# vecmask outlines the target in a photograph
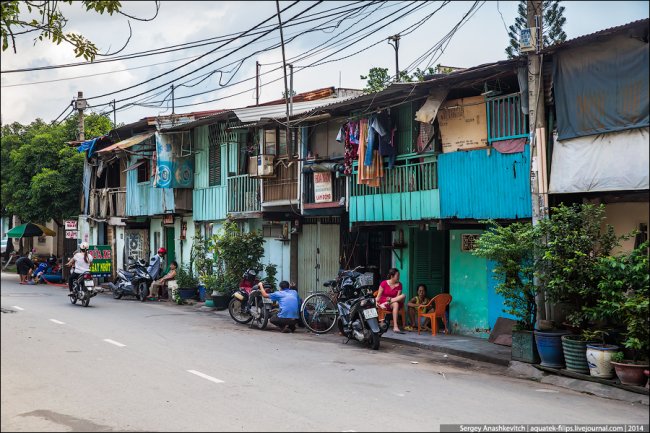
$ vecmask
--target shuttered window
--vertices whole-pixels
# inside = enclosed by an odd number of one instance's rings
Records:
[[[208,136],[209,148],[208,156],[209,170],[209,186],[216,186],[221,185],[221,147],[219,141],[219,129],[217,123],[209,126]]]

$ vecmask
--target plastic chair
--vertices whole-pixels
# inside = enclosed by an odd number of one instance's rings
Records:
[[[386,315],[392,316],[392,310],[390,311],[384,309],[378,306],[377,305],[378,317],[378,321],[383,321]],[[401,318],[402,326],[406,326],[406,312],[404,307],[404,303],[402,303],[398,311],[398,317]],[[373,293],[373,295],[376,299],[378,292],[378,290]]]
[[[420,317],[429,318],[431,322],[432,335],[437,335],[437,318],[441,318],[445,327],[444,334],[448,333],[446,310],[447,305],[449,305],[453,297],[449,294],[443,293],[435,296],[425,305],[419,306],[417,312],[418,335],[420,334],[421,326]],[[434,307],[432,312],[426,312],[432,303]]]

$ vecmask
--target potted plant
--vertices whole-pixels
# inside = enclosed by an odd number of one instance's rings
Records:
[[[207,291],[205,281],[205,276],[209,274],[213,264],[212,256],[209,251],[210,240],[205,238],[199,234],[198,234],[193,237],[193,242],[190,253],[190,259],[194,264],[194,269],[199,277],[199,286],[198,288],[200,301],[206,301],[207,295]]]
[[[613,364],[617,375],[623,384],[634,385],[641,385],[645,384],[644,370],[649,369],[648,356],[650,336],[649,291],[648,287],[650,283],[648,255],[648,241],[629,253],[613,257],[601,258],[601,280],[598,287],[601,294],[598,304],[595,310],[596,314],[603,318],[612,320],[624,326],[622,344],[632,359],[625,359],[623,351],[615,354]]]
[[[517,322],[512,332],[511,359],[531,363],[539,363],[539,357],[533,332],[536,321],[536,304],[535,299],[537,291],[533,279],[534,275],[535,251],[537,237],[535,228],[529,223],[515,223],[508,226],[502,226],[493,221],[487,221],[491,229],[483,234],[477,241],[477,248],[473,251],[474,255],[486,258],[495,262],[494,273],[494,278],[499,281],[495,291],[504,298],[504,312],[517,317]]]
[[[265,281],[273,287],[276,287],[277,281],[276,277],[277,273],[277,265],[273,264],[269,264],[265,266]]]
[[[586,356],[590,374],[591,376],[600,378],[609,379],[613,378],[614,374],[613,366],[611,361],[613,355],[619,348],[618,346],[605,343],[605,336],[609,334],[603,330],[584,330],[583,337],[587,340],[600,340],[600,343],[586,344]]]
[[[177,270],[176,279],[178,286],[178,295],[182,301],[183,300],[195,298],[197,294],[198,280],[194,275],[191,269],[188,265],[183,265]]]

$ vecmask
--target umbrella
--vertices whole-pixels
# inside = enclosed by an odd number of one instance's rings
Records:
[[[13,228],[7,232],[7,237],[18,238],[26,237],[45,236],[56,236],[56,233],[50,229],[42,225],[38,224],[30,223],[24,224]]]

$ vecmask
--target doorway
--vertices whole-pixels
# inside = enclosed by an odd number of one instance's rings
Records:
[[[166,268],[164,273],[168,272],[170,263],[175,260],[175,229],[172,225],[171,227],[165,227],[165,247],[167,251]]]
[[[447,253],[448,231],[424,230],[412,229],[411,238],[413,240],[411,281],[410,279],[411,296],[415,296],[418,284],[425,284],[427,288],[427,296],[431,298],[441,293],[445,293],[449,291],[447,287]]]

